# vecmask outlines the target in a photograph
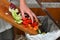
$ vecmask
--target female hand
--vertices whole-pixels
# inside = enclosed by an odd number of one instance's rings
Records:
[[[20,1],[20,8],[22,15],[23,18],[25,18],[25,13],[27,13],[31,19],[33,24],[35,18],[36,22],[38,22],[38,20],[36,16],[29,8],[26,4],[25,1],[21,0]]]

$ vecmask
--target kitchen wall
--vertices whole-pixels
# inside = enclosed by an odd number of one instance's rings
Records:
[[[58,2],[41,2],[42,5],[49,8],[59,8],[60,6],[60,2],[56,1]],[[40,7],[36,1],[37,0],[26,0],[27,5],[31,8],[39,8]],[[11,2],[18,6],[19,6],[19,0],[11,0]],[[49,1],[47,0],[41,0],[44,1]],[[52,1],[54,0],[50,0]]]
[[[42,5],[44,5],[45,7],[48,7],[48,8],[59,8],[60,7],[60,3],[58,1],[54,2],[53,0],[50,0],[50,1],[49,0],[41,0],[46,2],[41,2]],[[27,5],[31,8],[39,8],[40,7],[36,1],[36,0],[26,0]],[[47,2],[48,1],[48,2]]]

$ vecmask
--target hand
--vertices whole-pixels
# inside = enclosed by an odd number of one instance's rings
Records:
[[[20,1],[20,8],[22,15],[23,18],[25,18],[25,13],[27,13],[31,19],[33,24],[34,21],[33,19],[34,17],[37,23],[38,21],[38,20],[35,14],[30,10],[26,4],[27,3],[21,3]]]

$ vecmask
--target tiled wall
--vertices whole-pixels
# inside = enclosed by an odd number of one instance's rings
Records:
[[[60,3],[58,2],[40,2],[46,7],[52,8],[50,7],[55,8],[60,8]],[[39,8],[40,7],[36,1],[37,0],[26,0],[27,5],[31,8]],[[12,2],[18,6],[19,4],[19,0],[12,0]]]

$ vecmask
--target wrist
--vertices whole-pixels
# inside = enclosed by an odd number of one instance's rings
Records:
[[[25,0],[20,0],[20,4],[25,4]]]

